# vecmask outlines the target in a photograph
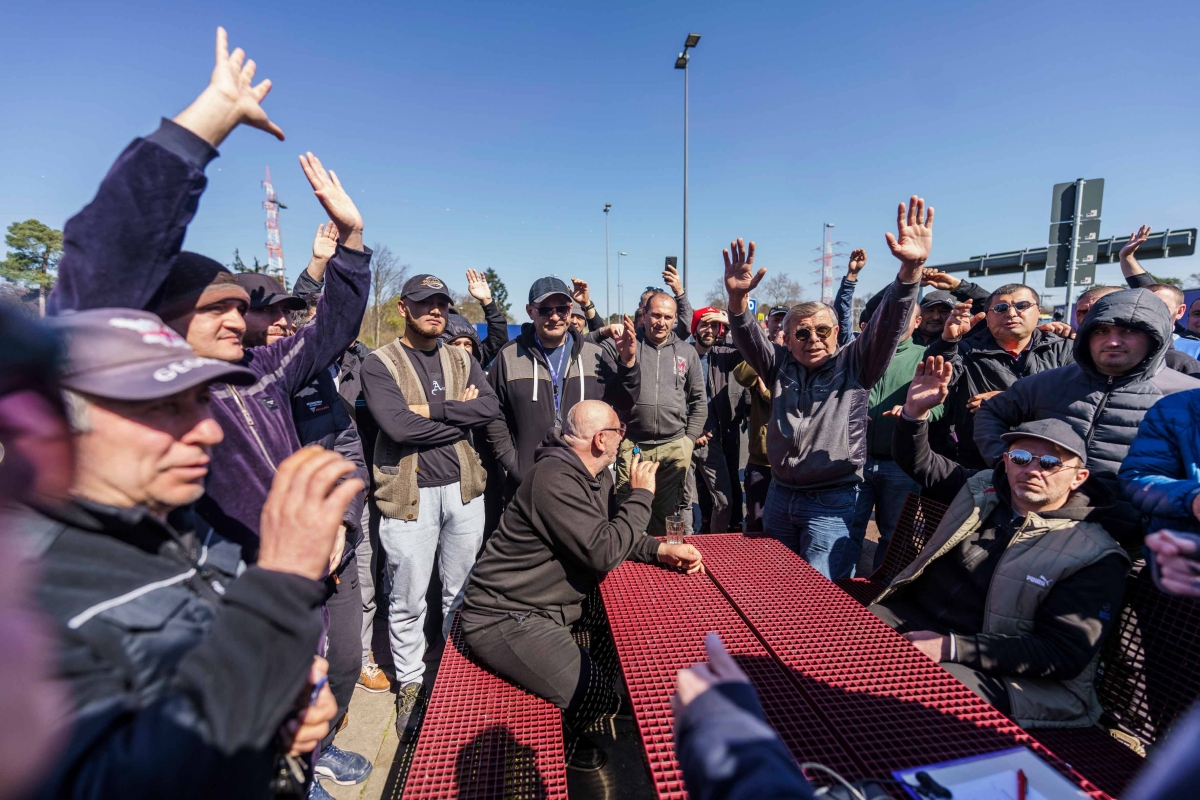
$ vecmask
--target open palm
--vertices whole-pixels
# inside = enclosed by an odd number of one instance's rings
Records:
[[[483,306],[489,305],[492,301],[492,292],[484,274],[478,270],[472,269],[468,269],[466,275],[469,294],[478,301]]]
[[[331,170],[327,172],[318,158],[309,152],[299,157],[301,165],[318,199],[326,211],[330,219],[336,224],[343,244],[347,244],[347,239],[354,233],[361,233],[363,225],[362,217],[354,203],[340,183],[336,174]]]
[[[905,404],[910,413],[914,411],[923,414],[945,401],[949,393],[949,386],[953,373],[953,365],[940,356],[928,358],[917,365],[914,377],[910,385]]]
[[[269,132],[280,140],[285,139],[282,130],[269,119],[261,104],[273,86],[269,79],[263,80],[256,86],[252,83],[258,66],[253,59],[246,59],[246,53],[239,47],[230,53],[228,49],[228,36],[224,27],[218,27],[216,41],[216,62],[210,80],[209,90],[217,94],[232,106],[237,119],[242,123]]]
[[[756,274],[753,269],[753,264],[755,253],[755,244],[752,240],[747,247],[742,238],[730,243],[730,248],[723,251],[725,270],[725,282],[727,290],[731,296],[749,294],[762,280],[766,274],[766,269],[761,267]]]
[[[934,209],[930,206],[926,211],[925,200],[913,195],[908,206],[903,203],[899,203],[897,217],[897,236],[889,232],[884,235],[888,245],[895,257],[906,263],[919,264],[926,262],[932,247],[932,227],[934,216]]]
[[[1151,227],[1147,225],[1143,225],[1133,234],[1131,234],[1129,242],[1120,249],[1119,258],[1126,258],[1133,255],[1141,244],[1146,242],[1151,232]]]

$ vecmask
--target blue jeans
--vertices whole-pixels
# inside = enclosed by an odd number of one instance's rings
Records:
[[[870,572],[874,572],[883,563],[885,552],[890,541],[908,493],[919,493],[920,485],[905,473],[895,462],[889,459],[876,459],[869,457],[865,465],[863,480],[859,487],[859,494],[849,532],[849,542],[841,562],[834,571],[834,578],[853,578],[860,557],[866,530],[873,510],[880,537]]]
[[[853,486],[822,491],[797,490],[786,487],[772,480],[768,493],[763,516],[763,527],[766,532],[803,558],[826,577],[831,577],[831,565],[838,564],[849,541],[849,525],[853,516],[858,488]]]

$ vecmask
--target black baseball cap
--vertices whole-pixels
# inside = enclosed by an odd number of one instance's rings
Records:
[[[790,309],[789,307],[780,305],[771,307],[767,315],[768,318],[776,315],[777,314],[782,314],[786,315]]]
[[[953,309],[956,305],[956,301],[949,291],[942,290],[938,290],[929,293],[922,297],[920,304],[921,309],[932,305],[941,304]]]
[[[564,281],[556,277],[544,277],[535,281],[529,290],[528,303],[533,304],[539,303],[549,296],[555,294],[564,294],[569,300],[572,296],[571,290]]]
[[[289,294],[275,278],[267,275],[255,273],[240,273],[235,276],[237,281],[250,295],[250,309],[260,309],[282,302],[285,310],[296,311],[306,308],[306,302],[297,296]]]
[[[71,313],[50,319],[49,323],[65,340],[67,357],[60,379],[61,385],[68,389],[113,400],[140,401],[163,398],[205,383],[220,382],[247,386],[255,382],[257,376],[250,370],[226,361],[196,356],[186,340],[151,313],[132,309],[104,308]]]
[[[423,301],[439,295],[444,297],[453,304],[453,299],[444,282],[432,274],[419,274],[409,279],[404,285],[401,295],[401,300]]]
[[[1013,430],[1001,436],[1002,440],[1009,443],[1022,439],[1038,439],[1058,446],[1079,457],[1085,467],[1087,462],[1086,445],[1083,438],[1079,436],[1071,425],[1061,420],[1049,418],[1023,423]]]

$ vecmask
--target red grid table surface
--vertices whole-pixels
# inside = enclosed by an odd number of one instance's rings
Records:
[[[821,762],[849,777],[859,777],[860,769],[780,665],[706,575],[687,576],[645,564],[626,562],[602,581],[601,591],[634,713],[659,799],[666,800],[687,797],[673,745],[673,715],[670,703],[678,670],[705,659],[704,634],[715,630],[755,684],[768,719],[797,760]],[[824,782],[824,775],[810,775],[814,781]]]
[[[568,797],[560,710],[552,704],[519,689],[469,660],[456,621],[442,658],[405,786],[404,799],[449,798],[488,800],[500,798],[551,800]]]
[[[886,776],[895,770],[1021,746],[1029,747],[1096,798],[1107,796],[1015,724],[918,651],[803,560],[772,538],[726,534],[688,537],[700,550],[711,576],[774,655],[789,667],[794,678],[873,776]]]

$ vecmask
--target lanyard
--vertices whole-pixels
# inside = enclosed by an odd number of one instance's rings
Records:
[[[561,352],[558,358],[558,363],[557,367],[552,363],[549,355],[539,340],[538,344],[543,353],[552,379],[553,389],[553,395],[556,412],[556,416],[560,409],[561,401],[559,390],[559,374],[563,367],[563,363],[567,356],[567,348],[568,340],[564,337],[564,344],[560,346]]]

